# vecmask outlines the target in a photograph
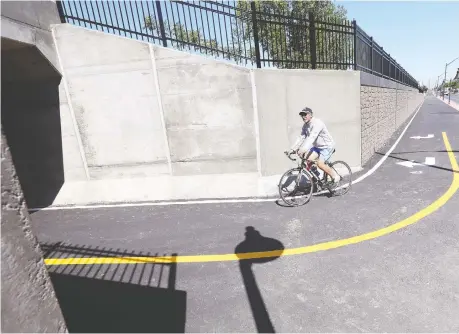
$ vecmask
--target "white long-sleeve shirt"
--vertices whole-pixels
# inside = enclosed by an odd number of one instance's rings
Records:
[[[309,122],[304,124],[302,128],[301,134],[293,146],[291,150],[297,150],[302,145],[306,151],[314,146],[320,149],[329,148],[334,148],[335,143],[331,135],[325,125],[324,122],[317,118],[312,118]]]

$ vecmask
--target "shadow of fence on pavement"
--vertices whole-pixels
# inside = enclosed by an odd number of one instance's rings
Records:
[[[69,332],[135,332],[184,332],[186,319],[186,292],[175,289],[177,273],[177,266],[173,260],[177,253],[171,256],[138,252],[130,252],[120,249],[111,249],[80,245],[71,245],[60,243],[40,243],[45,258],[61,259],[76,258],[106,258],[127,259],[133,257],[156,257],[170,259],[164,263],[156,263],[154,259],[143,263],[104,263],[47,265],[48,271],[67,325]]]

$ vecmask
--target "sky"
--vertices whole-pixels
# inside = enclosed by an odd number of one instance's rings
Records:
[[[358,25],[392,56],[401,66],[417,80],[428,86],[430,78],[431,88],[435,85],[438,76],[442,73],[441,81],[444,76],[445,64],[459,57],[459,1],[334,1],[346,8],[348,18],[356,20]],[[454,77],[459,67],[459,58],[447,67],[447,80]]]
[[[352,1],[334,0],[335,4],[339,4],[346,8],[348,20],[356,19],[358,25],[392,56],[410,75],[423,84],[431,87],[435,86],[439,74],[442,81],[444,77],[445,64],[459,57],[459,0],[453,1]],[[130,26],[131,30],[146,32],[139,24],[140,18],[149,13],[154,15],[155,10],[153,1],[138,2],[138,9],[135,2],[104,1],[102,2],[77,2],[72,5],[75,15],[84,17],[99,20],[99,9],[101,13],[100,17],[102,21],[119,26]],[[168,2],[162,2],[163,18],[171,20],[172,12],[176,12],[175,18],[192,17],[199,15],[195,19],[200,20],[200,12],[182,13],[183,8]],[[446,76],[448,80],[454,77],[459,67],[459,58],[448,66]],[[204,9],[203,22],[209,21],[210,32],[214,30],[213,16],[209,14],[209,20]],[[216,20],[216,31],[220,31],[224,15],[217,15]],[[217,33],[219,44],[222,37],[225,42],[228,38],[223,34]],[[114,17],[109,17],[108,12],[112,12]],[[65,6],[69,8],[68,2],[64,2]],[[137,38],[146,38],[139,35]],[[231,23],[225,21],[227,25]]]

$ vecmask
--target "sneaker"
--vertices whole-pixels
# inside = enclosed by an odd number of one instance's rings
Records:
[[[341,177],[339,175],[335,175],[337,176],[333,179],[333,182],[335,185],[339,183],[341,181]]]
[[[336,177],[328,181],[324,184],[324,186],[330,189],[334,189],[338,185],[341,180],[341,178],[338,174]]]

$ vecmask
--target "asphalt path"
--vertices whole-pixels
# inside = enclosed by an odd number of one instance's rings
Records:
[[[58,298],[71,331],[252,332],[459,332],[459,194],[452,191],[443,196],[453,183],[454,174],[442,133],[446,133],[455,158],[459,160],[459,112],[429,95],[419,112],[395,149],[374,173],[355,185],[347,195],[340,197],[315,196],[305,207],[287,208],[273,202],[201,204],[127,207],[39,211],[32,214],[32,223],[46,258],[96,258],[166,256],[165,263],[137,263],[58,265],[48,267]],[[345,239],[383,229],[422,211],[409,226],[341,247],[289,255],[288,250]],[[219,261],[218,255],[266,251],[277,250],[276,256],[260,259]],[[366,170],[382,158],[398,137],[399,132],[370,160]],[[216,255],[215,262],[201,262],[199,255]],[[181,263],[180,257],[196,255],[192,263]],[[432,134],[433,138],[410,138]],[[436,210],[425,212],[432,203]],[[438,198],[447,199],[439,205]]]

